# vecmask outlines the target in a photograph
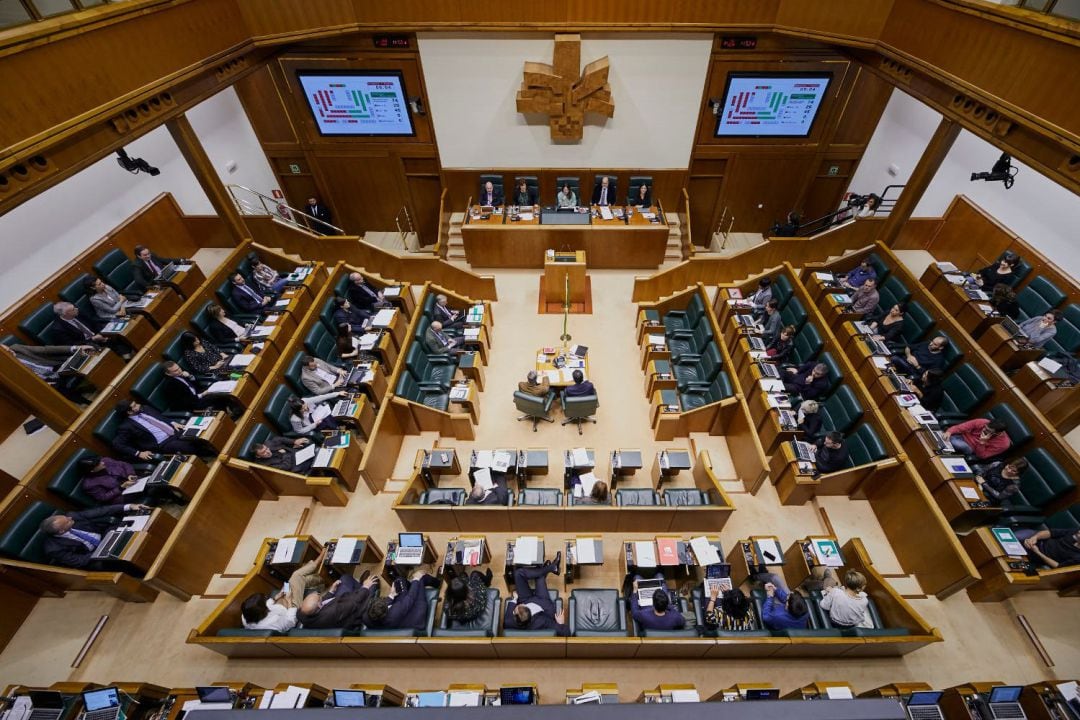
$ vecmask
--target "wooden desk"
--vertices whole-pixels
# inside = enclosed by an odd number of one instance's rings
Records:
[[[178,293],[167,286],[156,290],[147,290],[142,297],[150,301],[145,305],[141,307],[124,306],[129,315],[138,315],[146,317],[156,329],[160,329],[180,308],[182,301]]]
[[[451,475],[456,476],[461,474],[462,470],[456,449],[452,448],[433,448],[432,450],[424,452],[421,468],[434,478],[444,475]],[[433,486],[438,485],[434,481]]]
[[[978,340],[978,344],[982,347],[995,363],[1007,371],[1017,370],[1026,363],[1037,360],[1044,354],[1045,350],[1021,347],[1004,328],[1001,324],[989,326]]]
[[[452,538],[447,542],[444,558],[439,570],[441,573],[445,568],[464,567],[478,567],[489,564],[491,560],[490,548],[484,535],[460,535]],[[480,554],[471,559],[463,556],[459,562],[455,554],[464,547],[465,543],[473,543],[478,540],[480,544]]]
[[[458,373],[461,379],[467,380],[473,382],[480,391],[484,390],[485,382],[484,365],[477,350],[460,354],[458,360]],[[383,382],[385,386],[385,378]]]
[[[544,270],[541,282],[541,288],[545,303],[561,303],[565,301],[572,303],[585,303],[587,298],[588,284],[586,273],[586,253],[582,251],[562,252],[551,250],[544,255]]]
[[[734,313],[744,313],[748,314],[752,312],[753,305],[743,294],[740,289],[728,287],[720,287],[718,291],[716,300],[713,304],[719,327],[723,327],[728,324],[730,316]]]
[[[650,362],[659,360],[666,361],[671,361],[671,351],[668,349],[666,336],[659,334],[651,334],[644,337],[645,342],[641,347],[640,352],[640,364],[643,371],[647,369]],[[661,340],[663,342],[653,342]]]
[[[425,534],[423,538],[423,551],[420,562],[397,565],[395,556],[398,545],[397,540],[388,541],[383,564],[383,578],[390,584],[394,576],[408,577],[409,573],[418,566],[436,562],[437,556],[434,545],[430,537]]]
[[[1027,562],[1027,556],[1008,556],[1005,552],[988,527],[980,527],[960,538],[961,543],[981,575],[981,579],[967,588],[969,596],[973,602],[996,602],[1014,596],[1039,583],[1038,575],[1027,575],[1020,567]]]
[[[658,451],[654,457],[651,473],[653,488],[659,490],[661,486],[668,478],[676,476],[683,470],[690,470],[694,464],[690,451],[684,448],[674,448],[666,450]],[[666,468],[662,462],[662,456],[666,457]]]
[[[764,565],[766,571],[784,577],[784,559],[782,555],[774,560],[764,557],[759,546],[759,540],[771,541],[779,549],[781,540],[776,536],[752,536],[736,542],[726,556],[727,563],[731,565],[731,579],[734,587],[741,585],[751,576],[753,569]]]
[[[361,534],[346,534],[327,542],[327,557],[324,563],[340,575],[352,574],[358,566],[367,565],[382,565],[385,559],[383,551],[370,536]],[[335,561],[335,552],[343,541],[356,543],[348,561],[341,560]]]
[[[645,382],[645,388],[646,398],[651,397],[658,390],[664,389],[675,390],[677,386],[676,381],[673,375],[670,360],[653,359],[649,361],[646,369]]]
[[[673,389],[659,389],[654,392],[651,401],[651,426],[654,431],[654,437],[659,440],[668,440],[674,438],[681,413],[681,407],[677,392]]]
[[[612,452],[610,458],[609,490],[614,491],[619,478],[633,476],[637,470],[643,468],[643,461],[641,449],[619,449]]]
[[[460,399],[455,399],[452,394],[448,403],[461,405],[463,411],[467,412],[470,416],[471,420],[474,425],[479,423],[479,393],[476,384],[470,381],[465,387],[467,392],[465,397]],[[454,389],[462,387],[461,385],[457,385],[451,388],[451,394]]]
[[[379,324],[374,324],[374,316],[371,328],[374,330],[383,330],[391,336],[396,351],[400,353],[404,346],[405,340],[406,321],[402,312],[396,308],[389,311],[392,313],[390,319]],[[387,310],[380,310],[376,312],[384,312]]]
[[[518,461],[519,474],[524,476],[539,475],[546,475],[549,470],[549,457],[547,448],[530,448],[519,452]]]
[[[546,251],[553,248],[586,252],[589,268],[657,268],[663,261],[669,234],[669,227],[665,223],[653,224],[640,213],[635,211],[628,224],[620,220],[604,221],[594,217],[589,225],[562,225],[542,224],[536,216],[531,220],[505,221],[501,214],[493,214],[485,221],[476,217],[480,206],[474,206],[472,213],[467,213],[462,229],[462,239],[468,261],[474,267],[499,267],[542,268]]]
[[[113,333],[102,331],[102,335],[107,338],[121,337],[137,352],[148,345],[156,330],[148,318],[140,315],[133,315],[122,319],[126,321],[123,328],[118,332]]]
[[[786,579],[792,588],[802,584],[805,580],[815,574],[815,569],[832,567],[839,581],[842,577],[840,570],[846,562],[840,555],[840,565],[827,566],[820,563],[811,547],[814,540],[827,540],[835,543],[835,547],[839,549],[841,544],[835,537],[822,535],[820,536],[811,536],[795,541],[784,553],[785,566],[789,569]]]
[[[1001,513],[1002,508],[992,504],[973,479],[950,478],[940,485],[933,493],[934,497],[946,518],[957,533],[966,533],[977,527],[989,524]],[[973,500],[966,496],[964,492],[977,494],[977,498]],[[973,503],[980,503],[976,507]]]
[[[383,368],[386,374],[390,374],[396,362],[399,353],[399,349],[388,332],[379,333],[378,341],[367,351],[376,356],[381,368]],[[371,333],[366,333],[364,337],[372,335]]]
[[[831,689],[839,689],[846,690],[850,697],[854,699],[855,695],[851,683],[846,681],[819,681],[803,687],[795,689],[782,697],[782,699],[801,700],[828,699],[828,694]]]
[[[644,335],[650,333],[659,333],[664,334],[665,328],[661,321],[654,322],[648,319],[647,314],[645,309],[640,309],[636,323],[636,340],[639,345],[643,342]]]
[[[341,421],[357,429],[364,439],[370,438],[375,419],[375,411],[372,403],[366,394],[355,394],[351,396],[352,403],[348,413],[338,416],[334,416],[335,420]]]
[[[1013,377],[1013,381],[1019,390],[1031,400],[1063,436],[1080,424],[1080,385],[1070,382],[1060,370],[1053,375],[1036,362],[1029,362],[1022,366]]]
[[[488,359],[490,347],[490,340],[487,327],[482,325],[465,326],[461,339],[463,348],[472,353],[477,353],[480,361],[484,365],[488,364]]]
[[[135,568],[142,573],[148,571],[155,561],[159,552],[172,533],[177,523],[176,519],[159,508],[154,508],[144,529],[136,532],[128,542],[115,561]]]
[[[235,422],[225,411],[203,411],[199,414],[212,418],[212,422],[198,432],[198,438],[203,440],[220,453],[231,437],[235,429]]]
[[[545,358],[543,362],[537,360],[535,367],[536,371],[541,374],[556,370],[554,360],[561,355],[569,355],[569,348],[561,348],[555,347],[555,352],[551,354],[546,354],[543,352],[544,348],[538,348],[535,354],[536,359],[543,354]],[[549,378],[551,388],[562,388],[574,384],[572,379],[567,380],[565,379],[552,380]],[[586,379],[589,379],[589,359],[587,355],[583,359],[584,365],[581,369]],[[568,368],[563,368],[570,371],[572,375],[572,369]]]
[[[202,271],[195,262],[191,262],[188,266],[187,270],[177,272],[167,281],[160,283],[164,285],[172,288],[181,294],[185,300],[196,294],[201,285],[205,282],[206,278]]]
[[[385,367],[380,361],[376,360],[371,362],[368,368],[371,374],[356,385],[356,389],[365,393],[376,407],[381,406],[386,394],[388,386],[387,377],[385,371]],[[362,367],[363,363],[357,366]]]
[[[125,361],[115,352],[105,347],[92,351],[84,365],[76,374],[81,377],[98,391],[102,390],[112,384],[124,367]]]
[[[407,319],[411,319],[415,312],[415,301],[412,294],[410,283],[406,282],[393,285],[387,285],[381,286],[385,301],[389,302],[402,311]],[[378,283],[374,281],[368,281],[375,285]]]
[[[207,464],[190,455],[176,470],[168,480],[168,484],[185,497],[190,499],[201,485],[207,474],[208,470]]]
[[[603,536],[593,534],[586,534],[584,535],[577,535],[573,538],[566,540],[564,551],[564,576],[566,584],[571,584],[581,577],[582,567],[603,566]],[[579,559],[576,546],[578,541],[587,542],[594,542],[599,545],[596,553],[597,561],[593,562],[584,562]]]

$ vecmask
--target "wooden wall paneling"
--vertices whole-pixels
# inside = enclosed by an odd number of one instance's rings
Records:
[[[1015,241],[1016,235],[986,212],[959,194],[953,199],[945,213],[939,230],[926,244],[925,248],[939,259],[951,261],[963,268],[974,267],[991,257],[996,258]]]
[[[439,224],[439,211],[442,189],[438,157],[410,157],[406,156],[400,158],[403,174],[406,179],[409,214],[412,224],[422,245],[432,245],[438,240]]]
[[[32,414],[56,432],[62,432],[73,423],[80,413],[80,408],[63,396],[51,386],[43,382],[34,373],[15,358],[10,352],[2,351],[0,355],[0,383],[5,387],[4,394],[12,398],[11,405],[22,410],[13,417],[16,426],[27,419],[27,414]]]
[[[0,614],[0,652],[4,649],[28,617],[36,604],[38,597],[3,582],[4,573],[0,572],[0,603],[4,608],[4,612]]]
[[[864,147],[869,142],[892,93],[894,87],[877,75],[871,72],[861,63],[854,63],[854,78],[852,90],[848,96],[831,140],[830,145],[850,145]]]
[[[361,234],[368,231],[395,231],[394,217],[407,202],[400,162],[389,151],[354,149],[348,151],[328,149],[314,152],[325,200],[335,211],[335,224],[351,233]]]
[[[766,232],[777,221],[783,222],[790,211],[798,210],[797,202],[802,190],[802,178],[814,168],[815,155],[811,153],[775,153],[739,152],[728,166],[722,195],[718,201],[734,216],[734,232]],[[692,205],[696,200],[691,196]]]
[[[942,224],[942,218],[911,218],[904,225],[898,237],[892,246],[894,250],[920,250],[925,249],[939,231]]]
[[[279,143],[293,144],[299,142],[299,134],[287,110],[282,94],[282,87],[274,71],[278,67],[276,63],[267,63],[235,83],[234,87],[245,111],[259,140],[264,146]]]

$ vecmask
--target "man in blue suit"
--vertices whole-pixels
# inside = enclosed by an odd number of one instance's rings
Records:
[[[231,298],[234,304],[242,311],[246,313],[257,313],[272,302],[272,297],[261,295],[258,291],[247,285],[243,276],[238,272],[231,277]]]
[[[422,631],[426,629],[428,610],[428,604],[425,587],[439,587],[441,581],[429,574],[417,571],[409,583],[400,578],[396,579],[389,596],[376,598],[370,603],[364,616],[364,626],[381,629],[412,629]]]
[[[507,604],[504,619],[504,627],[530,631],[543,630],[554,630],[556,636],[563,637],[569,636],[569,627],[564,621],[564,613],[557,613],[546,586],[546,575],[560,572],[561,553],[558,553],[553,561],[537,567],[523,567],[515,570],[514,576],[515,594]],[[530,587],[529,580],[535,580],[535,588]]]

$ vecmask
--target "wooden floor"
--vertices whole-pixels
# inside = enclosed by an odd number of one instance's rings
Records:
[[[47,684],[68,679],[106,682],[143,680],[167,686],[189,686],[221,680],[246,680],[265,686],[284,681],[312,681],[331,688],[354,682],[385,682],[400,689],[442,687],[452,682],[537,683],[544,702],[560,702],[565,690],[584,681],[617,682],[625,702],[660,682],[693,682],[704,697],[736,682],[768,681],[785,690],[817,680],[849,680],[858,692],[891,682],[922,680],[940,688],[970,680],[1001,680],[1013,683],[1080,676],[1080,617],[1076,600],[1032,591],[1004,604],[972,604],[963,592],[943,601],[922,597],[917,584],[902,571],[867,502],[828,497],[802,507],[781,507],[772,486],[767,483],[756,497],[745,494],[733,473],[725,438],[702,436],[663,444],[652,441],[634,330],[635,308],[628,302],[634,274],[630,271],[592,271],[593,314],[571,316],[569,327],[574,342],[589,346],[592,374],[601,402],[596,425],[587,425],[580,439],[575,427],[543,424],[535,434],[530,423],[516,422],[511,393],[534,362],[536,347],[556,343],[562,327],[561,315],[537,315],[536,292],[538,271],[495,271],[500,301],[493,306],[496,323],[476,442],[443,442],[465,454],[473,447],[548,447],[553,453],[584,444],[602,453],[618,447],[640,447],[649,458],[660,447],[708,448],[737,510],[720,536],[726,546],[749,534],[775,532],[785,546],[798,537],[824,531],[823,510],[841,540],[861,536],[877,566],[930,624],[939,628],[946,640],[900,658],[845,660],[678,661],[557,661],[538,669],[536,661],[323,661],[296,659],[233,660],[184,643],[189,630],[200,622],[250,566],[262,539],[294,532],[305,510],[310,509],[306,529],[322,540],[347,532],[364,532],[384,541],[402,529],[389,506],[402,483],[393,480],[382,494],[373,497],[362,482],[346,507],[327,508],[301,497],[261,503],[223,574],[214,579],[203,596],[186,603],[164,595],[151,604],[122,603],[100,593],[84,592],[42,601],[0,657],[0,683]],[[431,434],[407,438],[393,477],[405,478],[418,447],[430,448],[437,438]],[[79,669],[69,666],[100,615],[110,616],[102,634]],[[1056,665],[1045,667],[1019,627],[1018,614],[1028,619]],[[0,462],[13,467],[40,443],[6,443],[0,449]],[[609,563],[591,578],[599,585],[614,585],[613,548],[606,548]],[[557,471],[538,485],[558,486]],[[490,535],[492,546],[499,549],[505,536]],[[646,472],[630,484],[645,484]],[[446,535],[432,534],[438,545]]]

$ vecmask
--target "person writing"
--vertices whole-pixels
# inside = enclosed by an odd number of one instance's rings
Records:
[[[595,395],[596,391],[592,382],[585,379],[584,374],[580,369],[575,369],[572,374],[574,384],[565,388],[564,395],[569,397]]]
[[[546,374],[541,380],[536,370],[529,370],[526,381],[519,382],[518,386],[518,390],[523,393],[540,397],[545,397],[550,390],[550,383]]]
[[[577,207],[578,201],[577,196],[569,184],[563,184],[561,189],[556,198],[558,208],[573,208]]]

